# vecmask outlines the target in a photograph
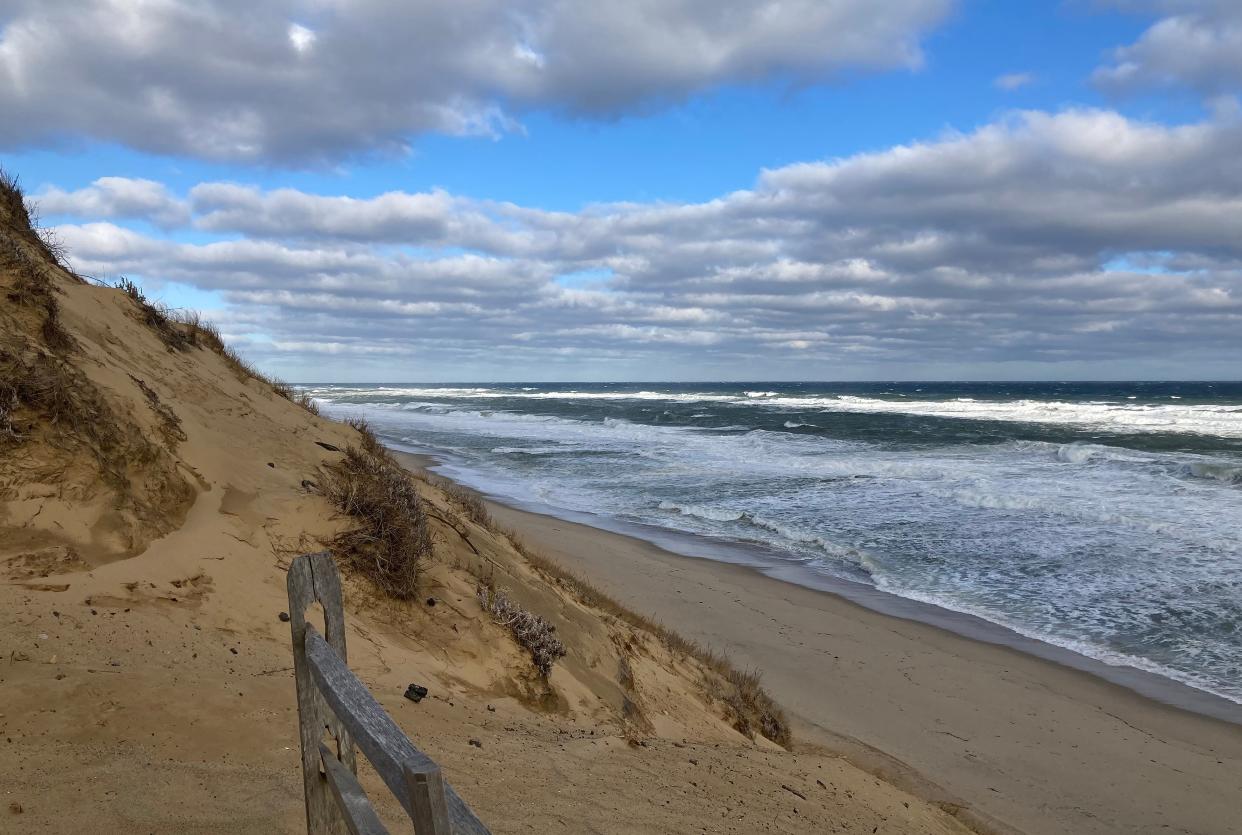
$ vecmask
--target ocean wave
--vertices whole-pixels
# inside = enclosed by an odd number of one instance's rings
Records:
[[[1195,478],[1218,482],[1231,486],[1242,486],[1242,465],[1205,461],[1196,461],[1179,465],[1180,471],[1185,475]]]
[[[730,523],[741,523],[776,535],[776,541],[766,537],[770,544],[792,543],[802,545],[810,545],[830,556],[862,566],[865,562],[864,552],[858,548],[829,539],[817,533],[776,521],[749,511],[662,500],[658,505],[658,509],[713,522]]]
[[[658,510],[674,511],[684,516],[692,516],[711,521],[724,522],[740,521],[745,514],[741,511],[713,508],[700,505],[688,504],[683,505],[672,501],[664,500],[659,503]]]
[[[1192,405],[1100,403],[1030,400],[989,401],[966,398],[939,401],[889,400],[842,395],[831,397],[781,397],[764,399],[763,406],[829,412],[887,413],[959,419],[1048,424],[1086,428],[1115,433],[1187,433],[1242,438],[1242,409],[1232,405]]]
[[[832,425],[806,406],[806,398],[746,398],[747,408],[690,407],[680,411],[712,418],[695,426],[642,422],[664,407],[557,407],[553,416],[516,402],[432,396],[406,397],[410,410],[397,403],[333,403],[324,412],[337,417],[366,417],[379,435],[445,451],[464,475],[498,495],[702,536],[747,543],[773,558],[866,583],[898,595],[969,613],[1104,661],[1141,667],[1217,692],[1230,689],[1228,657],[1236,594],[1212,584],[1238,577],[1242,562],[1236,534],[1242,515],[1235,490],[1242,481],[1242,458],[1223,441],[1211,455],[1167,447],[1212,447],[1162,439],[1143,450],[1094,441],[1067,443],[1014,438],[995,443],[896,444],[787,431],[790,424]],[[846,409],[946,409],[986,414],[1020,401],[822,399]],[[1132,410],[1148,412],[1157,407],[1098,402],[1076,404],[1062,418]],[[1160,409],[1199,409],[1165,402]],[[1234,414],[1224,407],[1213,407],[1217,417]],[[615,455],[602,468],[596,455]],[[719,430],[705,422],[736,423]]]
[[[915,400],[901,394],[898,399],[844,395],[792,395],[774,391],[745,391],[741,395],[711,392],[541,390],[526,387],[521,390],[482,387],[362,387],[327,386],[306,388],[310,396],[336,402],[378,397],[444,401],[492,399],[547,401],[654,401],[678,403],[724,403],[765,409],[855,413],[898,414],[968,420],[1031,423],[1085,428],[1113,433],[1183,433],[1242,438],[1242,408],[1231,404],[1135,403],[1136,396],[1127,396],[1124,401],[1066,401],[1027,399],[993,400],[963,397],[940,400]]]
[[[614,454],[616,450],[606,449],[598,449],[574,445],[562,445],[558,446],[528,447],[504,446],[491,448],[491,453],[499,455],[523,455],[536,456],[559,455],[587,455]]]

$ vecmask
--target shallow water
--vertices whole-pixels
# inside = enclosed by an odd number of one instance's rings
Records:
[[[329,415],[366,417],[383,440],[452,456],[455,476],[497,496],[754,546],[804,572],[869,584],[888,593],[969,614],[1110,664],[1133,665],[1242,703],[1242,456],[1242,383],[889,384],[764,384],[523,384],[480,386],[314,386],[309,389]]]

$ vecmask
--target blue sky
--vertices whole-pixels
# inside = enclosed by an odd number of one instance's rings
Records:
[[[216,32],[223,52],[254,63],[254,85],[214,78],[170,47],[152,83],[151,49],[80,58],[74,33],[39,5],[18,3],[0,37],[15,92],[0,101],[23,125],[0,130],[0,162],[21,177],[88,272],[136,276],[171,304],[206,308],[262,365],[297,379],[494,379],[645,377],[656,366],[672,378],[1226,376],[1238,358],[1226,334],[1238,315],[1237,253],[1193,229],[1153,237],[1153,218],[1204,195],[1170,193],[1168,183],[1187,181],[1185,165],[1207,171],[1236,137],[1234,66],[1226,59],[1164,62],[1171,35],[1188,28],[1212,33],[1225,55],[1242,29],[1242,14],[1224,2],[878,2],[845,9],[818,33],[808,12],[763,40],[686,0],[658,33],[641,20],[555,20],[540,1],[504,5],[522,24],[445,52],[444,88],[377,92],[374,74],[323,93],[338,30],[396,26],[391,15],[314,18],[294,0],[281,0],[254,31],[271,39],[304,26],[311,43],[286,60],[323,60],[292,93],[310,103],[284,114],[289,72],[271,76],[261,37],[232,33],[227,14],[191,20],[171,2],[167,20],[143,21],[165,41],[183,31]],[[1148,216],[1084,217],[1085,236],[1056,215],[1061,202],[1082,208],[1130,186],[1151,178]],[[76,56],[59,83],[80,93],[50,106],[31,85],[41,58],[32,45]],[[669,30],[687,40],[635,63],[597,54],[615,32],[647,48]],[[491,76],[481,71],[508,37],[538,58]],[[1187,141],[1178,128],[1195,132],[1203,158],[1161,168]],[[953,165],[965,180],[995,170],[974,192],[981,204],[966,212]],[[1126,159],[1104,159],[1064,137],[1069,128]],[[1201,187],[1231,206],[1237,183],[1218,179]],[[856,218],[835,202],[854,189],[870,208]],[[993,219],[986,200],[1005,202],[1023,188],[1033,209],[1017,199]],[[311,329],[325,335],[326,349],[291,336]],[[410,205],[380,207],[372,199],[394,191]],[[1141,264],[1160,252],[1159,285]],[[926,167],[908,168],[902,149],[911,145]],[[767,2],[737,2],[740,12],[763,12]],[[765,310],[740,326],[734,319],[757,304]],[[392,70],[393,55],[376,55],[377,71]],[[343,117],[354,99],[369,96],[367,107]],[[1100,171],[1099,193],[1078,193]],[[934,205],[951,205],[961,216],[936,215]],[[935,256],[908,255],[932,241]]]

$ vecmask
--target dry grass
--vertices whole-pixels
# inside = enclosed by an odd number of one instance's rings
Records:
[[[733,667],[727,658],[626,607],[585,580],[526,546],[513,530],[493,528],[494,532],[508,539],[514,548],[535,568],[571,593],[583,604],[602,611],[635,628],[654,634],[673,655],[697,660],[714,677],[708,681],[708,692],[729,708],[734,728],[749,737],[757,733],[787,748],[793,739],[785,713],[763,688],[758,671],[742,672]]]
[[[310,396],[309,394],[303,392],[298,394],[293,401],[307,411],[316,416],[320,416],[320,411],[318,406]]]
[[[309,396],[298,392],[290,384],[261,372],[224,341],[218,329],[196,311],[174,309],[148,298],[138,285],[123,276],[116,286],[132,300],[137,307],[139,318],[158,336],[170,350],[185,352],[195,347],[210,350],[219,355],[241,381],[256,380],[270,387],[275,394],[300,406],[312,414],[319,416],[319,409]]]
[[[529,652],[535,666],[544,678],[549,677],[554,662],[566,654],[565,645],[555,636],[555,627],[542,617],[523,608],[509,597],[504,590],[499,589],[491,582],[480,582],[477,587],[477,594],[483,609],[492,617],[493,621],[509,630],[517,642]]]
[[[14,273],[14,280],[7,293],[8,300],[18,305],[37,310],[42,317],[41,332],[44,343],[52,350],[62,352],[74,347],[74,342],[65,329],[60,318],[60,306],[54,284],[47,265],[31,257],[18,241],[6,236],[0,249],[0,262]]]
[[[49,261],[64,270],[66,274],[80,282],[82,278],[70,269],[67,262],[65,248],[52,230],[40,226],[37,206],[25,197],[17,177],[0,168],[0,206],[8,217],[8,224],[11,229],[37,248]]]
[[[197,329],[180,320],[175,311],[160,303],[149,300],[139,286],[127,278],[122,277],[116,287],[132,300],[138,311],[139,319],[157,335],[169,350],[185,352],[196,346],[198,333]]]
[[[475,492],[449,481],[445,480],[439,485],[448,499],[454,503],[469,520],[489,530],[493,528],[493,521],[482,498]]]
[[[161,432],[169,449],[175,449],[177,444],[187,439],[179,417],[167,404],[163,403],[156,392],[147,385],[145,381],[131,374],[131,379],[137,386],[147,400],[150,407],[160,421]]]
[[[361,445],[347,449],[343,460],[329,468],[324,487],[325,496],[344,514],[356,520],[357,525],[338,535],[328,544],[340,562],[366,577],[388,596],[403,600],[417,597],[421,563],[431,554],[432,544],[427,517],[415,487],[407,472],[395,461],[364,424],[360,424]]]

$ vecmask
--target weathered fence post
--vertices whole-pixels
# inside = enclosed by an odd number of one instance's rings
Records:
[[[328,707],[312,677],[305,654],[306,610],[315,602],[322,604],[326,640],[344,661],[346,657],[345,629],[341,588],[336,567],[329,552],[320,552],[296,559],[291,563],[287,580],[290,605],[290,617],[299,718],[300,741],[308,835],[348,835],[348,829],[321,767],[321,742],[325,729],[335,741],[335,754],[351,773],[357,773],[353,741],[333,711]]]
[[[439,767],[411,741],[347,665],[341,585],[335,564],[329,553],[298,556],[289,567],[288,586],[308,835],[388,835],[356,777],[355,743],[359,746],[384,783],[414,823],[416,835],[490,835],[487,828],[442,777]],[[326,638],[306,618],[306,609],[316,601],[324,608]],[[325,731],[335,742],[335,750],[322,742]]]
[[[414,824],[415,835],[451,835],[445,790],[440,768],[433,766],[417,772],[408,766],[403,770],[410,795],[411,816]]]

